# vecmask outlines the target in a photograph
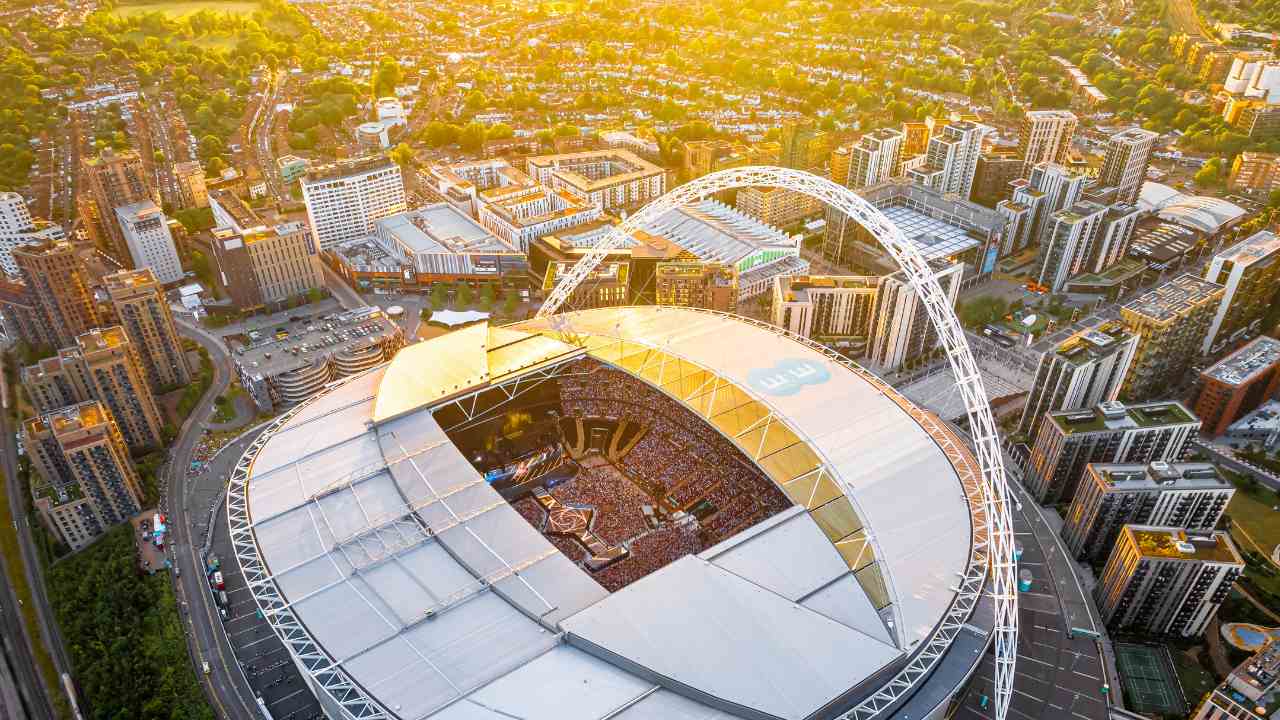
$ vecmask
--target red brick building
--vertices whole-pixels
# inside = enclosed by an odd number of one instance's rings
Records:
[[[1255,409],[1264,402],[1280,394],[1280,340],[1262,335],[1201,373],[1194,410],[1201,419],[1203,432],[1215,437],[1225,433],[1231,423]]]

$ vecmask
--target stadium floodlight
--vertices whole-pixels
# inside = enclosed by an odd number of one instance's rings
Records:
[[[824,202],[860,224],[893,256],[924,305],[955,376],[957,389],[964,401],[977,460],[982,473],[984,497],[990,530],[988,559],[995,610],[995,664],[994,695],[996,720],[1005,720],[1009,707],[1015,668],[1018,627],[1014,529],[1010,506],[1011,498],[1005,474],[999,440],[979,370],[959,320],[924,257],[883,213],[849,189],[806,171],[767,166],[747,166],[712,173],[675,188],[620,222],[560,280],[537,314],[540,318],[556,313],[578,285],[592,273],[611,251],[621,247],[632,234],[674,209],[694,203],[722,191],[748,187],[767,187],[793,191]],[[913,688],[922,668],[909,666],[876,697],[865,702],[881,707],[908,694]],[[866,709],[860,705],[845,715],[856,720],[866,716]]]

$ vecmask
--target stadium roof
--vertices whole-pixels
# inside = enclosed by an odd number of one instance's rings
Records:
[[[704,311],[649,307],[589,310],[497,329],[480,323],[403,350],[391,364],[354,378],[301,406],[268,436],[250,467],[246,502],[256,551],[293,617],[360,690],[396,717],[453,720],[651,718],[808,718],[876,691],[942,622],[972,557],[970,511],[960,474],[973,471],[972,460],[945,453],[919,413],[871,379],[770,328]],[[480,476],[435,420],[432,410],[473,391],[544,371],[584,352],[642,377],[718,427],[779,484],[796,506],[698,554],[683,558],[611,595],[538,533]]]
[[[798,240],[769,225],[715,200],[707,199],[695,204],[674,209],[664,214],[643,228],[646,233],[662,237],[691,252],[703,260],[728,264],[736,264],[761,252],[774,251],[797,254]]]

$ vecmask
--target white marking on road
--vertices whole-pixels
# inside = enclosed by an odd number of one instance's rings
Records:
[[[277,699],[268,705],[273,707],[284,701],[297,695],[304,691],[298,690],[290,694]]]

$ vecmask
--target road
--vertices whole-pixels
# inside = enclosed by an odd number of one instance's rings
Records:
[[[1251,476],[1262,485],[1280,493],[1280,481],[1275,476],[1260,468],[1237,457],[1228,450],[1214,444],[1196,438],[1193,443],[1197,449],[1201,450],[1208,454],[1210,460],[1225,466],[1231,470]]]
[[[1010,484],[1022,505],[1013,515],[1016,538],[1022,553],[1018,568],[1031,570],[1034,578],[1031,590],[1019,593],[1019,623],[1018,656],[1008,720],[1106,720],[1109,710],[1106,696],[1101,689],[1109,674],[1103,671],[1105,656],[1100,643],[1086,637],[1071,637],[1071,627],[1090,629],[1098,627],[1089,599],[1070,568],[1059,539],[1040,514],[1038,507],[1017,488],[1016,472],[1007,458],[1005,467],[1011,471]],[[980,696],[991,694],[994,658],[989,652],[978,669],[955,716],[960,720],[991,720],[991,707],[981,708]]]
[[[209,351],[214,369],[213,383],[181,428],[171,452],[163,506],[167,510],[173,535],[171,540],[176,571],[174,578],[180,609],[189,628],[188,640],[198,675],[206,686],[220,717],[235,720],[255,720],[259,717],[253,706],[253,695],[232,655],[224,633],[214,626],[221,621],[207,589],[203,561],[199,554],[204,537],[193,537],[186,502],[186,473],[193,452],[202,435],[202,422],[212,411],[215,398],[227,390],[232,376],[229,357],[220,339],[202,329],[175,318],[181,334],[197,341]],[[200,674],[201,662],[209,662],[211,673],[207,676]],[[192,508],[194,514],[201,511],[197,508]]]
[[[0,411],[0,437],[5,439],[0,457],[6,484],[5,489],[18,538],[27,583],[30,587],[40,631],[45,639],[58,674],[71,673],[71,665],[49,605],[41,566],[26,513],[17,467],[16,443],[7,440],[15,436],[16,429],[10,424],[8,410]],[[19,616],[17,599],[6,581],[4,604],[5,621],[12,630],[15,619],[27,642],[14,644],[15,659],[20,659],[19,675],[37,675],[22,682],[33,682],[43,700],[30,708],[33,713],[47,712],[37,717],[53,717],[51,707],[52,699],[47,694],[47,689],[35,670],[36,666],[31,652],[33,639],[28,636]],[[5,637],[16,637],[14,633],[7,633]]]

